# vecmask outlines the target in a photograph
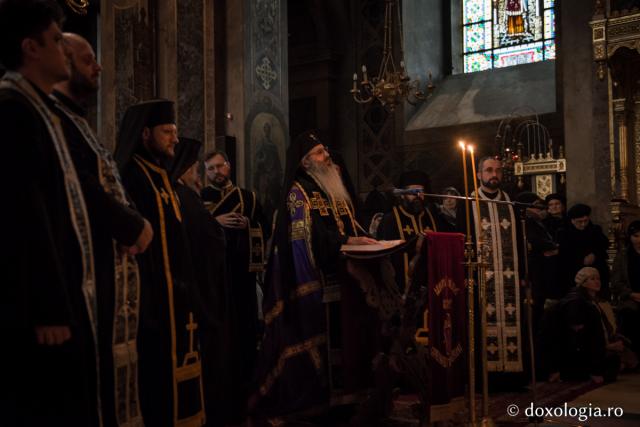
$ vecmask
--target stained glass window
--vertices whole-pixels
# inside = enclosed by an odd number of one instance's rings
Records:
[[[529,63],[551,59],[555,59],[556,52],[555,41],[555,0],[462,0],[463,12],[463,42],[464,72],[466,73]]]

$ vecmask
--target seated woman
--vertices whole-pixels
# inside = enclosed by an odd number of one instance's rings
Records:
[[[640,354],[640,221],[634,221],[628,226],[626,243],[615,259],[612,271],[611,290],[617,303],[620,332],[631,340],[631,348],[636,354]]]
[[[441,203],[442,204],[438,205],[443,218],[454,230],[457,225],[457,210],[458,200],[454,198],[444,198]],[[454,187],[448,187],[443,190],[443,194],[455,196],[460,196],[459,191]]]
[[[620,355],[624,350],[623,340],[615,334],[615,330],[598,304],[596,296],[601,287],[599,271],[592,267],[585,267],[579,270],[575,278],[576,285],[551,311],[545,328],[547,344],[546,349],[550,358],[547,362],[551,373],[548,381],[555,381],[561,378],[565,380],[585,380],[590,378],[597,383],[614,381],[620,368]]]

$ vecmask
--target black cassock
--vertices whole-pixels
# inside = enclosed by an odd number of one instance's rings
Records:
[[[65,113],[61,112],[62,125],[70,152],[80,180],[92,227],[91,234],[93,243],[97,298],[98,302],[98,323],[101,402],[103,417],[103,425],[107,427],[117,425],[115,393],[120,391],[115,389],[114,374],[113,334],[114,316],[116,305],[114,246],[113,240],[124,246],[132,246],[144,227],[143,219],[138,212],[121,203],[103,187],[100,180],[99,159],[75,123]],[[55,96],[68,110],[80,117],[85,117],[86,112],[65,95],[54,91]],[[120,411],[125,410],[128,414],[120,415],[120,420],[138,416],[137,405],[126,402],[120,402]],[[130,327],[135,328],[134,319],[129,318]],[[138,396],[130,396],[134,402]],[[130,387],[125,380],[124,387]],[[132,412],[128,405],[135,407]],[[131,392],[136,393],[135,386]]]
[[[80,248],[74,229],[63,169],[58,159],[52,138],[43,120],[31,102],[15,90],[2,88],[0,92],[0,126],[2,130],[3,154],[7,160],[1,169],[5,190],[3,209],[6,220],[3,235],[3,275],[0,299],[0,322],[5,344],[1,352],[2,364],[5,368],[0,387],[0,426],[97,426],[95,364],[93,341],[81,285],[83,265]],[[72,338],[60,346],[36,344],[35,326],[70,326]],[[34,86],[30,88],[52,112],[54,107],[50,99]]]
[[[600,226],[590,222],[584,230],[579,230],[569,222],[565,228],[559,233],[558,240],[560,248],[560,252],[559,256],[565,283],[574,283],[575,276],[580,269],[584,266],[584,258],[591,253],[595,255],[595,260],[592,266],[600,272],[601,289],[598,294],[602,299],[610,299],[609,282],[609,267],[607,262],[608,256],[607,251],[609,243]]]
[[[227,288],[225,244],[225,234],[223,228],[217,222],[212,220],[198,193],[178,181],[175,188],[179,198],[185,226],[189,239],[194,269],[200,296],[198,310],[198,316],[203,364],[204,393],[208,427],[225,425],[224,415],[226,411],[227,391],[232,379],[226,367],[230,360],[228,351],[230,335],[228,318],[229,314],[229,292]]]
[[[230,369],[233,381],[228,393],[227,417],[230,423],[241,422],[246,413],[246,405],[256,357],[259,329],[256,287],[256,273],[262,271],[264,260],[264,236],[262,231],[266,229],[261,208],[254,193],[233,185],[223,190],[209,186],[202,190],[202,199],[214,222],[216,216],[234,211],[249,218],[249,228],[239,230],[228,228],[224,229],[226,237],[226,253],[228,261],[229,285],[230,290],[231,358]]]
[[[138,338],[140,402],[145,424],[149,426],[199,426],[204,420],[204,407],[202,390],[201,365],[198,341],[198,326],[196,316],[197,291],[190,259],[189,245],[183,225],[182,214],[178,200],[166,170],[155,162],[144,148],[140,147],[123,172],[123,182],[138,210],[153,225],[154,237],[152,243],[144,253],[138,256],[141,279],[140,312],[140,322]]]
[[[409,212],[399,205],[395,205],[391,212],[387,213],[383,218],[378,229],[377,238],[381,240],[395,240],[400,239],[408,241],[415,238],[421,233],[426,231],[447,232],[453,231],[451,226],[446,222],[438,210],[433,206],[429,205],[421,212],[415,215]],[[396,282],[401,292],[404,292],[407,287],[409,279],[409,263],[416,253],[415,243],[409,246],[406,250],[399,251],[391,256],[391,261],[395,271]],[[420,283],[426,286],[427,280],[426,262],[422,262],[418,267],[416,273],[419,277]],[[426,252],[426,244],[423,247]]]

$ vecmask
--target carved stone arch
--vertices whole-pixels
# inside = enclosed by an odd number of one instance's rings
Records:
[[[626,42],[617,44],[610,47],[609,50],[608,55],[610,59],[613,58],[618,50],[623,49],[627,49],[634,50],[640,53],[640,41],[638,40],[633,40]]]

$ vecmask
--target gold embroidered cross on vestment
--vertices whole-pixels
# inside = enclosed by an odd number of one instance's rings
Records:
[[[319,192],[313,192],[313,197],[310,199],[311,209],[317,209],[322,217],[330,215],[328,209],[330,206],[327,200],[323,198]]]

